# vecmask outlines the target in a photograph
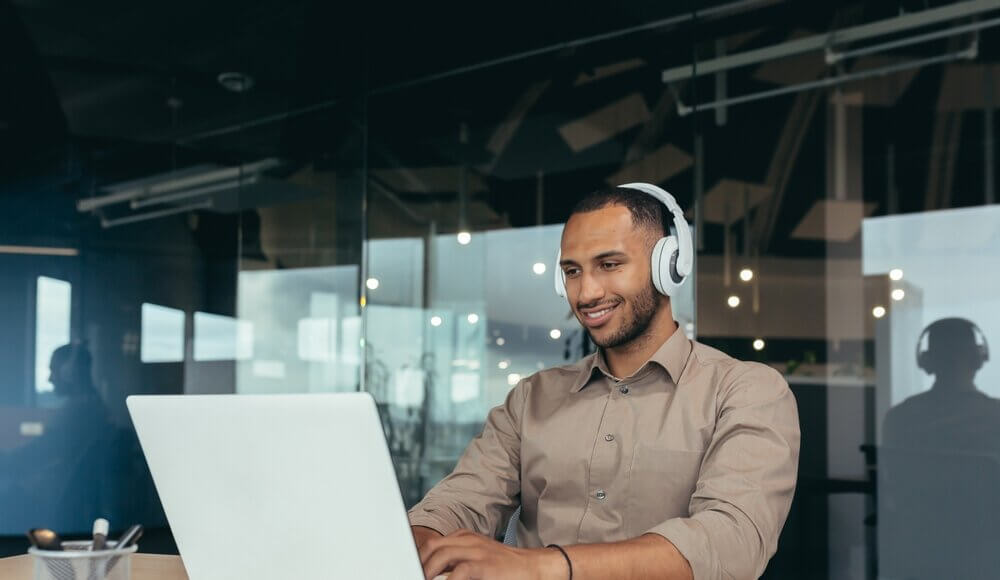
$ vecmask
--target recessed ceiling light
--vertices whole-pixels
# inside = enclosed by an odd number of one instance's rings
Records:
[[[239,72],[224,72],[218,75],[217,80],[223,87],[232,92],[241,93],[250,90],[255,84],[253,77],[247,74]]]

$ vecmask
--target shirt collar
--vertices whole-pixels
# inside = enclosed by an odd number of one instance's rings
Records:
[[[632,377],[645,374],[650,363],[655,363],[665,370],[675,384],[679,384],[679,380],[692,350],[692,344],[679,325],[674,332],[635,373]],[[583,369],[570,392],[578,392],[588,385],[595,373],[603,374],[610,378],[614,378],[607,366],[603,354],[603,350],[589,356],[590,360],[584,362]]]

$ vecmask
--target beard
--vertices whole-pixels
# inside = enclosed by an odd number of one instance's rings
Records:
[[[619,347],[627,344],[642,336],[648,329],[658,309],[658,302],[655,288],[650,284],[645,291],[635,296],[632,300],[622,299],[622,305],[631,307],[624,313],[625,317],[619,329],[603,339],[596,337],[590,328],[586,330],[593,343],[604,349]]]

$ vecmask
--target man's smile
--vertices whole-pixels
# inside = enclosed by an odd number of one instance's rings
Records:
[[[582,316],[580,321],[586,326],[592,328],[598,327],[604,325],[613,315],[617,308],[622,303],[618,303],[601,305],[590,308],[580,308],[579,311]]]

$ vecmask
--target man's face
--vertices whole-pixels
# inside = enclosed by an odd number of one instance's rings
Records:
[[[562,253],[560,266],[565,274],[567,297],[574,314],[587,331],[594,343],[603,348],[613,348],[627,344],[645,333],[658,309],[659,297],[651,282],[650,257],[654,234],[633,224],[629,210],[622,206],[609,206],[598,210],[572,215],[564,229],[561,248]]]

